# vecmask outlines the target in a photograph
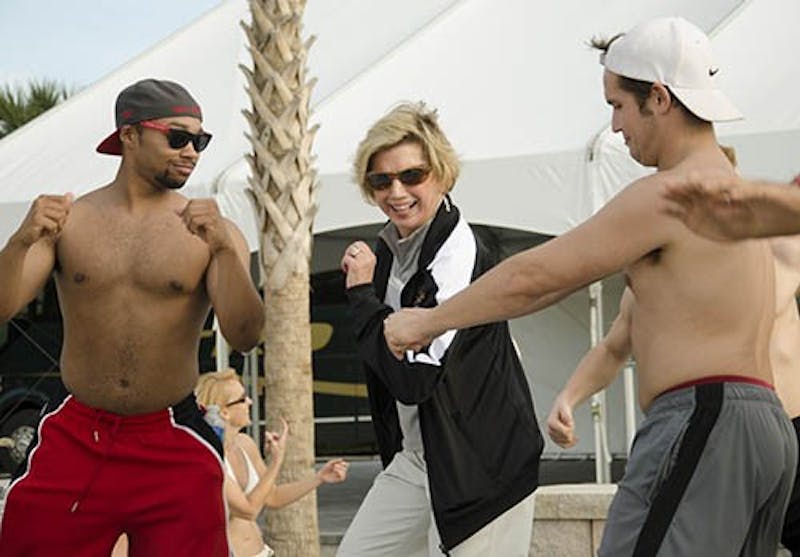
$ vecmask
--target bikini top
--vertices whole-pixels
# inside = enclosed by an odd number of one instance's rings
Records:
[[[247,470],[247,482],[243,490],[248,495],[256,486],[259,480],[258,474],[246,451],[240,447],[238,447],[244,459]],[[234,480],[238,481],[231,465],[226,457],[224,461],[227,472]]]

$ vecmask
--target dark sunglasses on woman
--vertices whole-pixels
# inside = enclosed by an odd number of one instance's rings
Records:
[[[425,181],[430,173],[430,169],[426,168],[408,168],[395,173],[379,173],[375,172],[366,174],[366,183],[374,190],[379,191],[384,190],[389,188],[395,179],[399,180],[403,185],[410,186],[418,185]]]
[[[159,131],[165,134],[170,148],[175,149],[183,149],[190,141],[197,153],[201,152],[207,147],[212,137],[210,133],[206,132],[202,132],[198,134],[194,134],[186,130],[178,128],[173,128],[161,123],[150,121],[143,121],[139,123],[142,127]]]
[[[233,401],[229,402],[225,404],[225,407],[228,407],[247,402],[249,398],[247,395],[244,395],[239,398]]]

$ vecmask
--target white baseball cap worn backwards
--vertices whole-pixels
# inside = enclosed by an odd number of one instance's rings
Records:
[[[717,87],[716,78],[720,68],[716,64],[709,39],[703,31],[684,19],[676,17],[654,19],[636,26],[612,42],[605,53],[601,53],[601,64],[608,70],[618,75],[638,80],[663,84],[695,115],[704,121],[719,122],[742,119],[742,115],[724,93]]]

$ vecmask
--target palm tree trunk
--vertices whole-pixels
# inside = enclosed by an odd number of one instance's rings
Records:
[[[316,173],[312,166],[311,146],[316,129],[308,129],[309,99],[313,83],[305,81],[306,52],[311,42],[304,44],[299,36],[305,0],[250,0],[252,23],[244,25],[255,67],[242,68],[247,78],[252,110],[246,112],[254,152],[248,156],[251,169],[250,185],[261,221],[261,260],[266,312],[265,373],[267,427],[275,429],[280,415],[291,424],[286,457],[279,480],[283,482],[306,478],[314,472],[314,434],[309,301],[309,276],[313,217],[316,212]],[[315,492],[284,509],[267,512],[268,542],[280,556],[319,556],[319,540]]]

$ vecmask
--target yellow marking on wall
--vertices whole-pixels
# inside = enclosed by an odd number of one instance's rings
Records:
[[[329,343],[333,333],[333,327],[331,324],[323,322],[311,322],[311,329],[312,351],[317,351],[322,349]]]
[[[316,394],[334,395],[361,398],[368,398],[366,384],[360,383],[353,383],[326,381],[319,381],[315,380],[313,383],[313,389]]]

